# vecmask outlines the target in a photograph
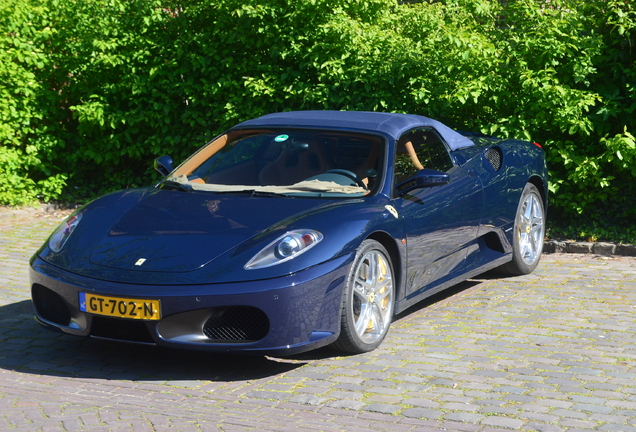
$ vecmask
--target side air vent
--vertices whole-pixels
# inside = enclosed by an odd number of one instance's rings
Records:
[[[213,313],[203,326],[203,333],[209,338],[220,342],[231,343],[244,343],[257,341],[266,336],[269,331],[269,321],[265,313],[259,309],[247,306],[232,306],[224,307],[214,308]]]
[[[491,165],[495,171],[499,171],[502,165],[502,161],[503,157],[501,149],[498,147],[489,147],[484,153],[484,155]]]
[[[500,238],[495,232],[489,232],[482,237],[485,244],[488,248],[494,251],[501,253],[505,253],[505,251]]]
[[[34,306],[37,312],[43,319],[62,326],[69,326],[71,323],[71,317],[70,312],[66,304],[60,295],[49,289],[39,284],[33,284],[32,289],[32,297]]]

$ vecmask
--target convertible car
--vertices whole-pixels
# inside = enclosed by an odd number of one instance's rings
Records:
[[[74,335],[177,348],[285,355],[331,345],[341,352],[360,353],[376,349],[384,339],[394,315],[425,298],[462,281],[493,269],[510,276],[531,273],[539,262],[543,244],[547,198],[547,172],[543,149],[538,144],[457,132],[434,120],[416,115],[369,112],[303,111],[271,114],[239,124],[215,138],[174,169],[170,156],[159,157],[154,165],[165,178],[154,186],[120,191],[106,195],[79,209],[58,227],[30,261],[31,290],[36,320],[46,327]]]

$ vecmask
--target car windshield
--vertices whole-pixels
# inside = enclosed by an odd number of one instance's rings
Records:
[[[372,194],[379,187],[386,139],[379,135],[319,130],[279,129],[262,130],[236,130],[220,136],[201,149],[180,166],[166,179],[167,183],[185,185],[184,190],[209,191],[220,193],[322,197],[358,197]]]

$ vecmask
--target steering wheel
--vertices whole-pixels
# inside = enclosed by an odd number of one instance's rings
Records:
[[[354,173],[351,171],[343,169],[331,169],[326,171],[325,170],[325,174],[329,173],[338,174],[346,177],[353,181],[359,186],[365,189],[366,190],[367,188],[363,181]]]

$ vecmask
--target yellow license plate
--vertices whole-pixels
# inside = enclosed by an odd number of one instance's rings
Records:
[[[80,310],[89,313],[122,318],[146,320],[161,320],[161,309],[159,300],[124,298],[97,295],[79,292],[80,302]]]

